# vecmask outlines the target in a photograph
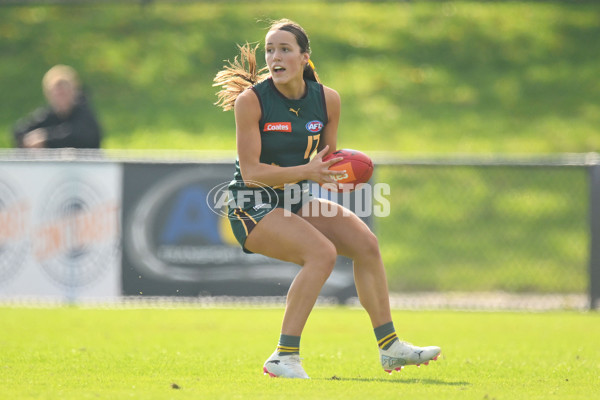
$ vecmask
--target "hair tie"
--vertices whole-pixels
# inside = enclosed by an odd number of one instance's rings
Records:
[[[308,63],[313,70],[316,70],[316,68],[314,64],[310,58],[308,61]]]

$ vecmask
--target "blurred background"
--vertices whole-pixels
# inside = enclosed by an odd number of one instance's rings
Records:
[[[590,1],[376,1],[361,2],[131,1],[74,0],[70,1],[0,1],[0,147],[5,148],[4,172],[19,180],[7,167],[20,159],[13,152],[12,128],[17,120],[45,102],[41,89],[41,77],[54,64],[69,64],[77,70],[104,131],[102,147],[110,155],[123,150],[146,154],[144,164],[152,157],[178,157],[177,151],[197,150],[199,161],[213,153],[232,161],[235,157],[234,114],[218,110],[212,79],[227,60],[236,57],[238,44],[262,42],[270,20],[287,17],[303,25],[311,38],[312,57],[323,84],[335,88],[343,99],[338,148],[357,148],[371,155],[376,163],[375,181],[391,184],[391,215],[371,221],[380,241],[393,293],[491,293],[541,295],[564,299],[560,307],[587,305],[593,254],[590,165],[597,165],[600,146],[600,4]],[[125,232],[128,217],[120,214]],[[119,156],[119,162],[131,162],[131,158]]]

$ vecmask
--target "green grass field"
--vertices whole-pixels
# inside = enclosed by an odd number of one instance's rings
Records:
[[[343,307],[316,307],[309,320],[301,344],[304,367],[311,377],[310,381],[272,379],[261,374],[261,367],[276,345],[282,313],[280,308],[213,309],[176,306],[172,309],[0,308],[0,399],[278,399],[289,397],[304,399],[380,399],[384,398],[491,399],[592,399],[600,395],[600,349],[597,342],[600,334],[600,318],[594,313],[485,313],[444,311],[394,312],[395,324],[401,337],[416,344],[436,344],[443,348],[443,357],[426,367],[408,367],[390,376],[378,365],[376,344],[366,313],[362,310]]]

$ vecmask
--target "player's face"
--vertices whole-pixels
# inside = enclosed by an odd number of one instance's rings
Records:
[[[295,37],[292,33],[280,30],[276,30],[267,32],[265,41],[266,45],[265,50],[265,56],[267,65],[274,82],[280,84],[285,84],[295,79],[302,79],[303,70],[309,58],[308,53],[302,53]]]

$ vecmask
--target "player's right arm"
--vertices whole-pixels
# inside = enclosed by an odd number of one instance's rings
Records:
[[[329,166],[342,159],[337,157],[323,163],[322,158],[327,154],[328,148],[321,150],[308,164],[290,167],[282,167],[266,164],[260,162],[261,146],[261,137],[259,127],[259,123],[261,116],[261,110],[258,98],[254,92],[248,89],[237,97],[234,108],[236,125],[236,144],[239,162],[242,176],[247,186],[257,186],[252,182],[259,182],[264,185],[273,186],[309,179],[319,183],[336,183],[331,174],[339,174],[339,171],[330,171]]]

